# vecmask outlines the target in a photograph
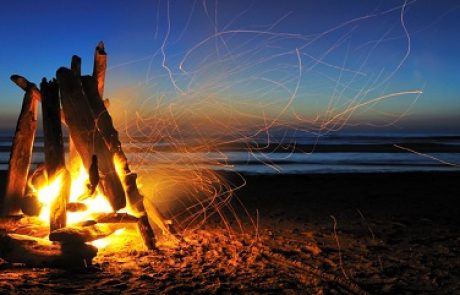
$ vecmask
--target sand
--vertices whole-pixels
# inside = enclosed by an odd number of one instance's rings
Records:
[[[158,293],[172,294],[183,293],[252,293],[323,294],[386,293],[395,294],[452,294],[460,291],[460,189],[458,173],[401,173],[395,174],[300,175],[246,176],[247,185],[238,195],[257,225],[257,229],[247,222],[244,234],[236,228],[232,235],[216,222],[205,229],[189,233],[176,248],[149,252],[128,244],[117,249],[101,250],[96,258],[94,267],[80,272],[49,269],[32,269],[2,261],[0,265],[0,293],[33,294],[37,293],[62,294],[135,294]]]

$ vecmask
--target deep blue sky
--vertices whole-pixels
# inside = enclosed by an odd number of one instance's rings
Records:
[[[274,103],[263,112],[276,114],[276,108],[282,108],[298,82],[298,53],[302,63],[302,74],[295,100],[284,115],[302,117],[326,116],[328,106],[337,112],[346,104],[369,101],[381,95],[410,90],[423,90],[423,96],[405,95],[368,108],[359,109],[349,120],[353,123],[370,123],[385,124],[404,114],[396,126],[406,130],[460,132],[460,2],[445,0],[414,0],[405,8],[404,23],[410,38],[410,54],[405,60],[409,42],[400,20],[402,1],[384,0],[380,1],[306,0],[210,1],[174,0],[128,1],[105,0],[93,1],[43,0],[5,1],[1,1],[0,18],[0,122],[2,129],[14,126],[23,93],[8,79],[11,74],[20,74],[37,83],[44,77],[53,77],[57,68],[69,64],[71,55],[78,54],[83,58],[83,71],[90,73],[93,49],[99,40],[104,40],[109,56],[109,68],[106,93],[122,106],[132,110],[149,108],[148,103],[140,104],[149,97],[161,94],[170,99],[179,93],[211,93],[255,105]],[[275,85],[267,80],[283,84],[288,90],[277,88],[267,94],[265,88]],[[167,69],[163,67],[162,45],[174,83],[169,78]],[[185,56],[185,74],[180,72],[179,65]],[[224,32],[218,37],[210,38],[214,33]],[[168,5],[169,9],[170,30],[168,34]],[[401,67],[395,70],[403,60]]]

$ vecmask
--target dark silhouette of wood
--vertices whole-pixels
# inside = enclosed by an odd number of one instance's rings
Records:
[[[29,216],[38,216],[42,207],[42,205],[39,200],[37,195],[31,192],[29,192],[22,198],[21,199],[21,209],[23,213]]]
[[[121,143],[119,139],[118,133],[113,124],[112,119],[108,111],[102,98],[99,94],[98,89],[98,82],[95,77],[86,75],[81,77],[82,85],[85,92],[87,96],[89,104],[94,115],[95,123],[96,127],[101,135],[103,139],[109,150],[121,160],[123,165],[128,162],[121,148]]]
[[[22,263],[29,267],[34,267],[41,268],[45,267],[54,268],[65,268],[69,269],[76,268],[85,268],[92,265],[92,260],[96,255],[98,251],[96,247],[82,243],[70,243],[66,244],[54,243],[44,239],[35,238],[28,236],[13,234],[6,234],[0,233],[0,257],[5,260],[11,263]]]
[[[65,166],[65,153],[63,141],[61,122],[61,115],[59,97],[59,90],[56,79],[48,82],[44,78],[40,85],[42,101],[43,124],[44,138],[45,165],[49,181],[54,181],[59,175],[62,184],[57,195],[52,201],[50,208],[50,231],[66,226],[66,204],[69,200],[71,180],[70,175]]]
[[[127,199],[130,209],[138,214],[142,214],[145,211],[143,207],[143,197],[137,187],[136,181],[137,175],[130,171],[127,159],[122,149],[121,143],[119,139],[118,133],[113,124],[112,119],[104,103],[97,90],[97,82],[95,78],[91,76],[83,76],[81,78],[84,91],[86,94],[92,111],[95,116],[95,125],[110,152],[120,163],[123,168],[122,173],[125,175],[121,175],[124,181],[127,195]]]
[[[77,76],[81,76],[81,58],[79,56],[75,55],[73,55],[71,61],[71,69],[73,73]]]
[[[125,193],[119,177],[115,169],[113,161],[113,156],[105,144],[100,134],[95,126],[94,116],[88,101],[86,93],[82,88],[81,78],[72,71],[66,68],[60,68],[56,74],[61,93],[61,101],[63,110],[70,133],[72,139],[86,169],[90,168],[92,156],[95,154],[98,159],[98,165],[101,178],[100,184],[113,209],[116,211],[126,206],[126,202]]]
[[[93,195],[96,189],[100,179],[99,172],[97,156],[95,155],[92,156],[91,164],[89,170],[89,191],[90,195]]]
[[[24,196],[26,188],[29,170],[29,166],[31,161],[33,145],[37,124],[37,112],[38,104],[41,99],[40,92],[36,86],[28,81],[23,77],[14,74],[10,79],[25,91],[21,112],[18,119],[15,133],[12,145],[9,162],[9,167],[5,195],[2,210],[4,216],[21,214],[20,203],[20,199]]]
[[[55,177],[56,173],[65,167],[65,153],[62,133],[59,94],[59,89],[56,80],[47,82],[45,78],[41,82],[40,86],[42,101],[43,127],[44,137],[44,144],[45,164],[48,175],[51,178]]]
[[[151,250],[156,248],[155,243],[155,236],[151,226],[149,222],[148,218],[149,217],[145,214],[138,219],[138,225],[139,231],[146,247]]]

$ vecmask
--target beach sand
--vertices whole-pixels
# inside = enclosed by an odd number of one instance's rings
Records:
[[[198,293],[353,294],[365,292],[376,294],[452,294],[460,292],[460,173],[394,173],[388,174],[289,175],[246,175],[247,185],[237,194],[255,222],[251,225],[244,217],[246,233],[240,233],[237,229],[231,237],[226,230],[216,224],[210,224],[206,229],[190,233],[176,249],[153,251],[136,250],[127,246],[116,251],[101,251],[95,259],[95,267],[82,272],[47,269],[31,269],[5,262],[0,263],[0,293],[33,294],[38,293],[93,294]],[[1,179],[6,178],[3,171]]]

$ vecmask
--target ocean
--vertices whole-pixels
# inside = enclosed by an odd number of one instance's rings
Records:
[[[383,133],[379,134],[359,133],[347,133],[343,132],[322,136],[314,136],[309,134],[271,135],[269,142],[264,137],[252,138],[251,143],[242,143],[225,146],[218,150],[190,152],[185,158],[183,154],[171,151],[166,144],[152,143],[142,138],[123,140],[123,146],[134,171],[154,171],[156,167],[172,165],[181,169],[211,168],[216,170],[233,171],[241,173],[257,174],[348,173],[372,173],[450,171],[460,171],[460,135],[450,134]],[[10,151],[13,131],[5,131],[0,134],[0,169],[5,171],[8,167],[9,152]],[[32,164],[35,165],[44,161],[43,152],[43,138],[38,136],[35,143]]]

